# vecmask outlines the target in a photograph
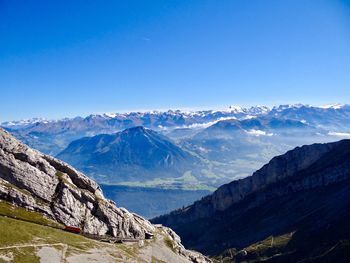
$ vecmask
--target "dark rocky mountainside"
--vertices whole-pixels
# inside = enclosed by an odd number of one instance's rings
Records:
[[[350,229],[348,224],[350,216],[350,139],[326,144],[315,144],[296,148],[283,155],[275,157],[250,177],[232,182],[221,187],[211,195],[206,197],[190,206],[155,219],[152,222],[159,223],[172,227],[179,234],[186,245],[208,254],[225,256],[238,262],[255,262],[263,259],[268,262],[296,262],[302,260],[306,262],[348,262],[350,256],[348,252],[350,247]],[[265,242],[272,237],[271,241]]]
[[[6,131],[0,128],[0,202],[6,202],[15,207],[21,207],[29,211],[37,212],[46,218],[63,225],[81,228],[84,233],[98,235],[106,235],[114,237],[137,239],[145,239],[146,233],[156,233],[156,227],[143,218],[124,209],[116,207],[114,202],[105,199],[98,184],[62,161],[56,159],[32,149],[21,143]],[[163,228],[168,234],[168,238],[175,244],[178,254],[194,262],[207,262],[207,260],[199,254],[185,250],[176,234],[169,229]]]
[[[88,174],[98,180],[111,183],[115,183],[129,181],[144,181],[157,178],[165,178],[169,177],[174,178],[182,176],[186,171],[194,168],[196,164],[200,164],[200,159],[185,151],[171,142],[168,138],[152,130],[140,126],[127,129],[121,132],[113,134],[103,134],[92,137],[87,137],[71,142],[67,148],[56,156]]]

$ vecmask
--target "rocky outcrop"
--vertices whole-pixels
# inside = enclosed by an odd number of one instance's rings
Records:
[[[81,228],[83,232],[96,235],[109,235],[115,237],[139,239],[145,239],[146,233],[152,233],[156,230],[155,226],[145,219],[122,208],[118,208],[114,202],[104,198],[103,194],[98,184],[70,166],[61,161],[32,149],[21,143],[6,131],[0,129],[0,199],[36,212],[40,212],[48,218],[67,226],[72,226]],[[199,254],[185,250],[178,239],[173,241],[180,247],[183,255],[190,259],[191,255],[199,260],[192,262],[209,262],[206,258]]]

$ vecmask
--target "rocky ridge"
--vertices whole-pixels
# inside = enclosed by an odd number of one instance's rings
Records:
[[[143,218],[122,208],[118,208],[115,203],[104,198],[103,194],[98,184],[62,161],[36,151],[21,143],[10,134],[0,128],[0,199],[29,210],[39,212],[48,218],[64,225],[79,227],[85,233],[96,235],[109,235],[114,237],[138,239],[145,239],[146,233],[155,233],[156,227]],[[175,251],[193,262],[210,262],[198,253],[186,250],[181,244],[177,235],[168,228],[163,228],[173,242]]]
[[[260,169],[256,171],[253,175],[243,179],[233,181],[220,187],[211,195],[206,196],[201,200],[196,202],[183,210],[173,212],[173,215],[182,214],[188,215],[185,217],[180,216],[175,218],[170,217],[167,219],[171,221],[176,220],[183,222],[190,221],[211,216],[216,212],[224,211],[236,203],[240,202],[248,196],[265,188],[272,184],[283,180],[294,175],[302,170],[307,168],[324,155],[341,143],[340,141],[335,143],[307,145],[290,150],[286,154],[274,157],[271,161]],[[305,187],[312,187],[312,183],[317,185],[318,181],[312,181],[309,185],[305,185]],[[320,180],[325,184],[327,179],[334,180],[328,177],[326,177]],[[345,140],[344,142],[349,142]]]
[[[276,253],[281,253],[288,257],[290,251],[295,251],[295,255],[299,260],[307,256],[321,255],[320,251],[326,252],[342,240],[350,240],[350,233],[345,223],[349,218],[348,210],[350,206],[350,140],[344,140],[333,143],[317,144],[302,146],[274,158],[251,176],[219,187],[213,194],[206,197],[185,208],[174,211],[169,214],[150,220],[154,223],[160,223],[170,227],[178,233],[186,246],[206,254],[217,255],[227,248],[241,249],[252,245],[269,237],[284,234],[297,233],[293,238],[291,245]],[[305,237],[318,234],[320,239],[309,239],[310,247],[307,252],[303,252]]]

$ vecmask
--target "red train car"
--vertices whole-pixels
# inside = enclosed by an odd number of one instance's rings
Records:
[[[70,232],[79,234],[81,231],[81,229],[76,227],[69,226],[65,226],[65,229],[63,230]]]

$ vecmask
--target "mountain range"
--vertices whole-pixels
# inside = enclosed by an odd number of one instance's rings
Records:
[[[226,110],[133,112],[120,114],[93,114],[84,118],[80,117],[53,121],[37,119],[20,122],[4,122],[2,126],[20,140],[30,146],[45,153],[56,156],[86,173],[89,177],[108,187],[109,198],[114,198],[126,191],[119,186],[136,187],[130,193],[140,196],[147,196],[147,201],[142,198],[143,205],[135,205],[127,200],[123,203],[126,207],[137,208],[138,212],[147,217],[167,213],[176,206],[181,207],[201,196],[232,180],[247,177],[273,157],[304,144],[332,142],[350,137],[350,106],[337,104],[319,107],[298,104],[294,105],[282,105],[271,108],[261,106],[246,108],[232,106]],[[187,203],[178,194],[176,201],[166,189],[182,190],[190,197]],[[162,205],[160,200],[172,200],[173,206]],[[187,190],[198,191],[192,194]],[[152,204],[147,211],[148,204]]]
[[[282,150],[277,149],[278,145],[284,149],[288,149],[289,145],[295,146],[290,140],[298,139],[297,145],[302,143],[302,141],[308,142],[311,138],[325,136],[328,134],[321,129],[318,129],[301,121],[289,119],[281,119],[273,117],[263,116],[254,118],[240,120],[234,119],[219,121],[205,129],[200,131],[190,138],[181,140],[185,146],[192,149],[199,154],[211,160],[223,162],[229,162],[240,157],[241,158],[246,155],[251,155],[254,153],[261,153],[268,148],[272,149],[275,148],[277,153]],[[269,154],[268,158],[273,157]]]
[[[241,119],[264,116],[297,120],[309,123],[311,125],[331,128],[330,132],[339,132],[350,128],[350,124],[343,121],[349,119],[350,113],[350,106],[337,104],[333,105],[319,107],[299,104],[293,105],[283,105],[271,108],[264,106],[258,106],[247,108],[236,106],[232,106],[227,109],[223,110],[182,111],[178,110],[174,111],[171,110],[163,112],[160,111],[100,114],[92,114],[86,117],[67,118],[59,120],[48,120],[37,118],[30,120],[2,122],[1,126],[6,129],[11,131],[14,135],[33,147],[38,149],[48,154],[56,155],[66,147],[72,141],[87,136],[91,136],[104,133],[112,133],[136,126],[143,126],[154,130],[167,132],[174,129],[183,128],[197,129],[208,127],[216,122],[220,120],[236,118]]]
[[[251,112],[258,116],[266,111],[265,107],[253,107],[249,109],[238,108],[236,107],[221,111],[208,110],[191,112],[177,110],[175,111],[170,110],[165,112],[157,111],[144,112],[116,113],[92,114],[86,117],[66,118],[59,120],[48,120],[37,118],[31,120],[13,121],[3,122],[1,126],[10,131],[17,137],[26,143],[48,154],[56,155],[66,147],[72,141],[82,137],[95,135],[105,133],[112,133],[136,126],[142,126],[156,130],[163,130],[169,128],[174,128],[190,126],[204,125],[222,118],[241,117],[245,116]]]

